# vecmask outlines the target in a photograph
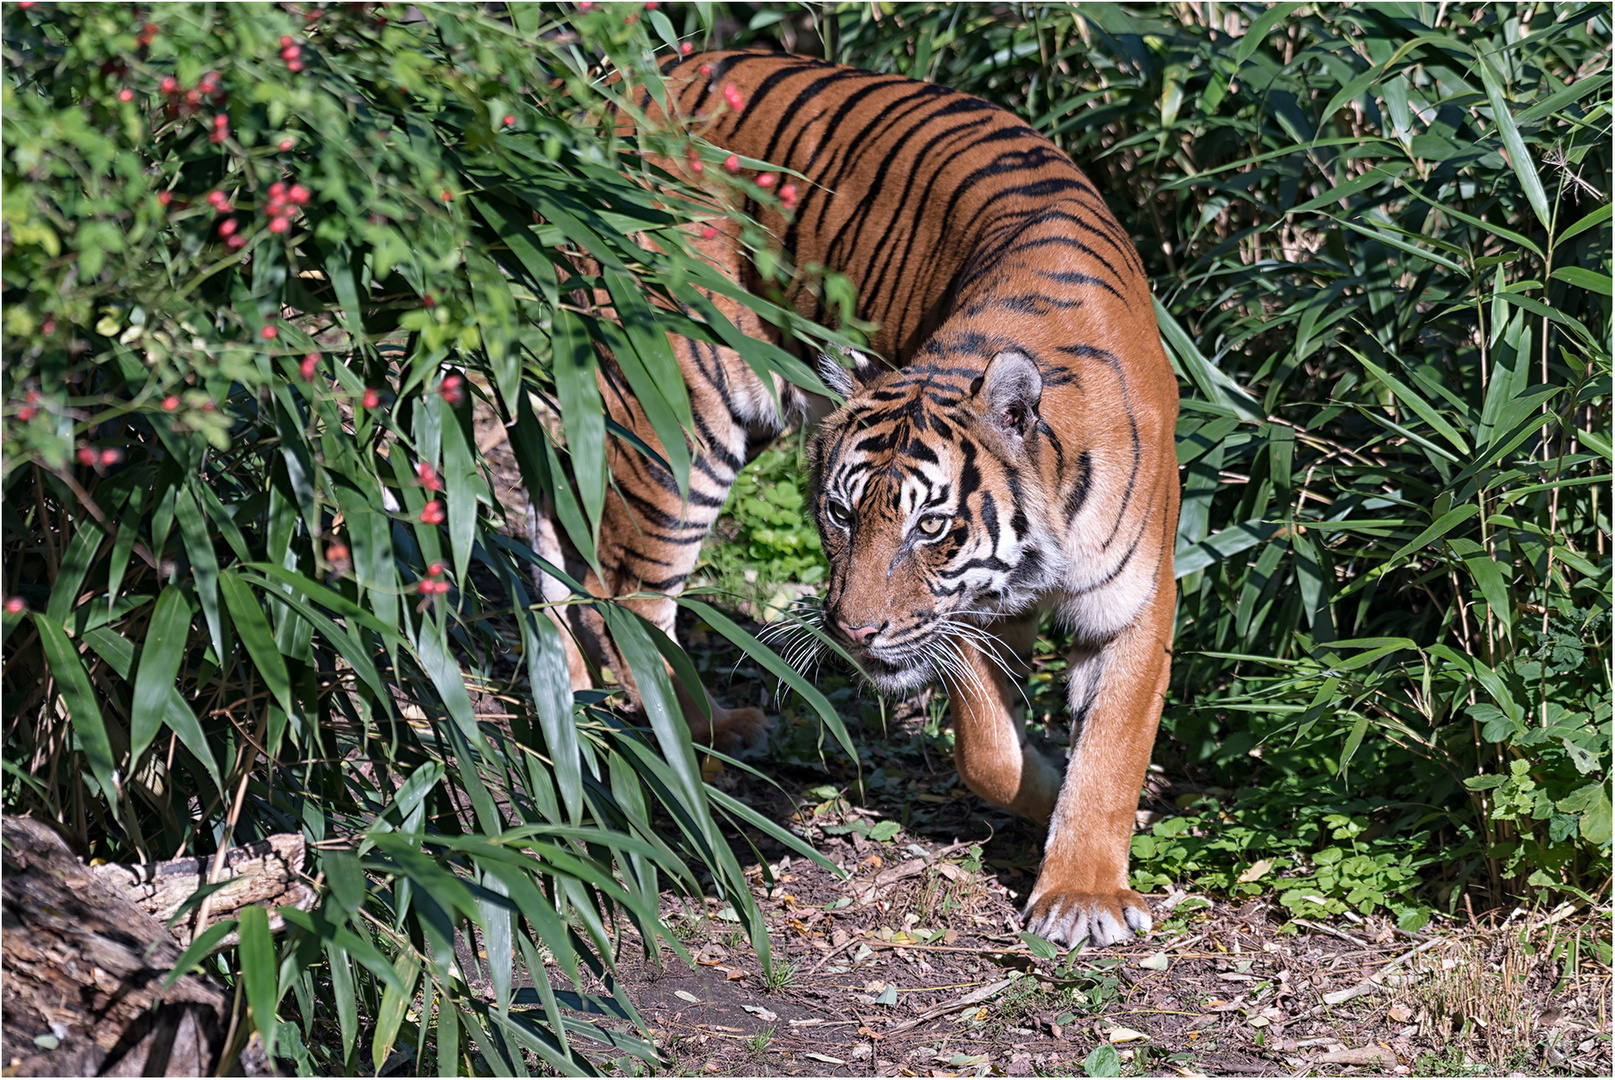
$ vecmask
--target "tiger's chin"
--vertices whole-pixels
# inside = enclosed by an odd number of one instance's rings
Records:
[[[860,672],[869,683],[883,695],[901,699],[938,681],[938,673],[933,663],[926,657],[885,658],[869,653],[860,654],[853,652],[854,657]]]

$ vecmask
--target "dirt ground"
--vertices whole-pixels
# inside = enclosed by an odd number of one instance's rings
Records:
[[[1299,926],[1259,900],[1240,907],[1179,891],[1151,898],[1158,929],[1135,945],[1043,958],[1021,937],[1015,916],[1036,871],[1030,834],[971,806],[954,841],[900,830],[886,842],[821,833],[848,820],[836,810],[798,820],[821,834],[817,847],[844,875],[797,856],[775,855],[751,874],[775,954],[772,973],[764,972],[734,917],[715,900],[666,899],[663,912],[697,962],[693,971],[667,948],[653,962],[631,945],[620,973],[672,1074],[889,1076],[1222,1075],[1611,1075],[1609,973],[1583,961],[1575,974],[1546,959],[1554,943],[1585,929],[1586,916],[1517,915],[1411,935],[1381,921]]]

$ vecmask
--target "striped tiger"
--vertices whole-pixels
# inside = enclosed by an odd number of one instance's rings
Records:
[[[900,695],[940,680],[951,700],[958,775],[982,799],[1049,825],[1044,858],[1024,913],[1028,929],[1058,943],[1107,945],[1151,928],[1148,906],[1127,880],[1130,836],[1168,680],[1175,591],[1172,558],[1179,500],[1174,438],[1178,387],[1158,336],[1144,268],[1128,237],[1072,160],[1006,110],[939,86],[784,54],[735,51],[696,55],[667,65],[668,108],[718,147],[798,173],[777,177],[784,200],[750,200],[744,208],[774,232],[794,267],[834,269],[856,285],[860,318],[880,325],[869,350],[890,363],[854,354],[851,366],[821,358],[822,378],[845,401],[837,407],[775,376],[771,388],[732,350],[674,337],[697,428],[687,501],[666,469],[621,440],[607,450],[614,479],[590,590],[627,601],[671,635],[674,603],[737,474],[752,454],[794,422],[820,420],[811,448],[811,498],[830,568],[821,619],[879,690]],[[1073,748],[1064,770],[1027,742],[1018,713],[1013,654],[1028,652],[1040,612],[1051,610],[1073,631],[1069,692]],[[705,708],[684,698],[694,738],[730,751],[765,741],[769,722],[758,709]],[[760,281],[730,221],[693,241],[704,256],[748,288]],[[608,356],[600,380],[611,417],[659,450],[655,434]],[[573,659],[575,685],[612,657],[601,627],[573,607],[574,630],[590,659]],[[802,268],[783,298],[810,319],[826,318],[816,280]],[[714,295],[713,302],[748,334],[778,341],[779,334],[742,305]],[[661,162],[696,185],[704,180],[690,162]],[[543,528],[547,555],[562,557],[553,528]]]

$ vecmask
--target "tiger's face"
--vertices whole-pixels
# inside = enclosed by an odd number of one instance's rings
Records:
[[[842,377],[847,403],[822,424],[812,446],[814,508],[831,573],[823,608],[825,630],[842,642],[877,689],[894,694],[915,690],[933,681],[954,657],[953,639],[982,639],[981,624],[992,616],[1024,609],[1057,578],[1060,547],[1046,523],[1047,502],[1040,464],[1049,432],[1036,414],[1043,383],[1033,360],[1013,349],[993,356],[984,372],[919,365],[880,374],[862,385]]]

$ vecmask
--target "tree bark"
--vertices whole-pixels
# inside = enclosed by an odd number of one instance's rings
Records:
[[[50,826],[30,819],[7,817],[3,819],[0,895],[0,1004],[5,1019],[0,1034],[0,1056],[6,1076],[213,1075],[230,1049],[225,1045],[232,1009],[231,995],[204,973],[185,974],[169,987],[163,985],[182,948],[159,922],[99,872],[82,864]],[[268,1075],[269,1070],[260,1050],[221,1064],[240,1075]]]

